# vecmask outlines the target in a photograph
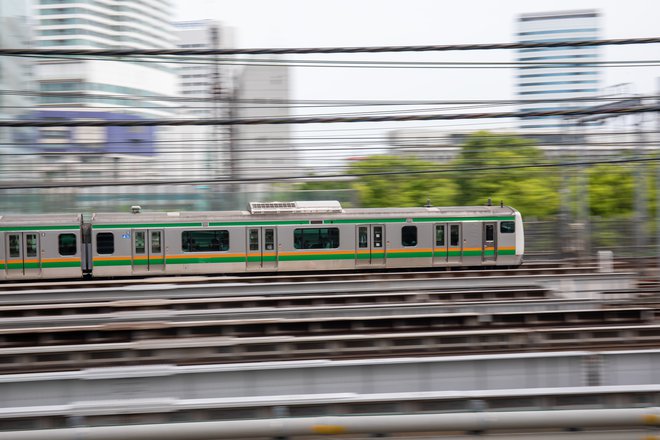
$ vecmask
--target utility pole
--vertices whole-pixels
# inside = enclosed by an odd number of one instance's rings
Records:
[[[240,190],[240,186],[238,182],[238,174],[236,148],[236,127],[233,123],[228,126],[227,152],[228,170],[228,177],[230,182],[228,186],[228,191],[235,196]],[[239,80],[237,76],[233,76],[233,80],[230,88],[227,88],[227,103],[226,112],[228,120],[233,120],[237,118],[236,106],[236,102],[239,89]]]
[[[581,252],[581,256],[583,260],[588,261],[591,255],[591,232],[589,190],[589,166],[585,164],[580,166],[577,189],[578,193],[578,218],[582,223],[582,230],[583,240]],[[582,147],[580,157],[584,163],[589,162],[589,154],[586,145],[586,138],[582,135]],[[576,140],[581,136],[578,135],[583,133],[585,125],[583,121],[578,120],[577,127],[578,134]]]
[[[224,177],[230,181],[225,187],[229,202],[229,208],[236,209],[237,195],[239,190],[236,154],[235,148],[236,138],[235,134],[236,128],[234,124],[227,125],[224,142],[221,127],[217,125],[213,126],[213,132],[212,141],[214,145],[213,152],[213,178]],[[225,70],[224,79],[220,71],[218,55],[215,55],[212,75],[213,81],[213,117],[218,120],[224,116],[230,120],[236,119],[236,99],[238,91],[238,79]],[[213,49],[220,49],[219,29],[215,25],[211,29],[211,38]],[[220,159],[222,149],[224,154],[224,160]],[[226,143],[226,149],[219,147]],[[225,80],[224,87],[221,81]],[[220,166],[225,169],[219,170]]]
[[[220,137],[221,137],[220,126],[214,125],[212,129],[212,137],[207,162],[207,169],[209,173],[209,178],[218,178],[218,166],[219,162],[218,154],[219,146],[221,142]],[[222,88],[219,67],[218,55],[215,55],[214,59],[212,75],[213,118],[217,120],[221,118],[221,108]],[[210,28],[210,34],[211,44],[214,50],[219,50],[219,28],[215,25]]]
[[[636,185],[635,198],[635,213],[636,219],[635,242],[637,254],[642,258],[642,263],[645,256],[646,238],[647,202],[646,201],[646,164],[640,160],[635,167],[635,181]],[[646,147],[646,139],[643,126],[643,115],[640,115],[637,125],[637,135],[638,141],[635,150],[636,159],[641,159],[644,155],[644,150]]]

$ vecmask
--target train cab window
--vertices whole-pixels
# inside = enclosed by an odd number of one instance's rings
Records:
[[[304,229],[294,229],[294,245],[295,249],[324,249],[339,248],[339,228],[306,228]]]
[[[404,226],[402,229],[402,245],[406,247],[415,246],[417,245],[417,226]]]
[[[185,252],[200,252],[227,251],[229,248],[229,230],[200,230],[198,231],[186,231],[182,232],[182,250]]]
[[[96,234],[96,245],[98,254],[114,254],[114,234],[110,232],[104,232]]]
[[[58,246],[60,255],[65,256],[75,255],[77,250],[77,239],[75,234],[69,233],[59,234],[58,239]]]
[[[515,222],[513,221],[504,221],[500,223],[500,232],[503,233],[514,233],[515,231]]]

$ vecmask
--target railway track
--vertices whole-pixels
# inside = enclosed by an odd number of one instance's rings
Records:
[[[625,350],[657,347],[660,342],[660,325],[654,324],[550,328],[514,328],[490,330],[430,331],[425,332],[299,336],[228,337],[195,337],[171,339],[142,340],[122,342],[0,348],[0,374],[69,371],[99,367],[110,367],[155,364],[186,365],[219,364],[286,360],[325,359],[336,360],[347,359],[388,358],[400,356],[432,356],[532,352],[547,352],[567,350]]]
[[[229,276],[216,275],[202,276],[195,275],[185,276],[173,276],[117,278],[105,278],[41,281],[0,281],[0,292],[13,292],[25,290],[37,291],[42,290],[112,288],[129,286],[173,284],[184,286],[201,284],[262,283],[325,282],[338,281],[401,279],[456,278],[516,275],[562,275],[595,273],[599,269],[597,265],[574,265],[573,263],[549,262],[544,263],[529,263],[514,269],[479,269],[473,270],[461,268],[437,268],[406,270],[377,270],[359,271],[276,273],[248,274],[233,274]],[[625,267],[622,263],[616,267]],[[633,269],[627,265],[626,269]]]
[[[416,292],[344,294],[335,296],[315,295],[138,301],[125,301],[32,306],[0,306],[0,373],[65,370],[91,367],[163,363],[181,364],[242,362],[281,359],[380,357],[412,355],[465,354],[538,350],[649,347],[660,342],[660,327],[656,325],[657,308],[631,305],[626,301],[553,300],[544,289],[530,287],[511,289],[500,288],[483,290],[464,289]]]
[[[621,332],[614,338],[605,337],[602,330],[582,341],[560,339],[581,328],[604,328],[610,324],[639,329],[636,345],[645,347],[660,341],[649,334],[656,318],[655,308],[628,304],[625,300],[558,300],[548,288],[528,284],[532,280],[550,279],[555,284],[597,279],[602,285],[632,274],[593,274],[593,268],[529,267],[524,270],[479,272],[431,272],[427,271],[356,274],[310,274],[263,277],[218,277],[219,283],[209,282],[209,278],[187,279],[185,284],[172,283],[172,278],[142,280],[138,283],[119,287],[116,280],[104,280],[113,287],[69,289],[37,290],[0,291],[0,373],[77,369],[92,366],[133,365],[147,363],[198,363],[255,361],[273,359],[350,358],[364,356],[428,355],[531,350],[541,341],[540,351],[583,347],[611,347],[631,336]],[[492,288],[493,284],[512,283],[512,286]],[[34,282],[19,285],[35,287]]]

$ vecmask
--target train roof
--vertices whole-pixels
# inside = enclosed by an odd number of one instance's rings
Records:
[[[32,226],[37,227],[41,225],[56,226],[72,226],[81,224],[82,215],[78,213],[74,214],[14,214],[0,215],[0,227],[19,226],[29,227]]]
[[[273,221],[283,221],[301,219],[309,220],[370,219],[410,218],[414,217],[423,218],[445,217],[450,218],[495,217],[513,216],[517,211],[513,208],[506,206],[477,206],[443,207],[380,208],[343,208],[336,202],[331,204],[321,205],[317,202],[316,206],[283,207],[279,210],[263,210],[255,209],[242,211],[152,212],[135,209],[136,213],[96,213],[92,215],[91,222],[96,224],[113,223],[142,223],[151,222],[178,223],[184,221],[243,221],[250,222]],[[299,202],[284,202],[288,203],[301,203]]]

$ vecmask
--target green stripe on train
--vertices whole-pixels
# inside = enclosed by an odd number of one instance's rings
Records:
[[[443,223],[450,222],[473,221],[512,221],[516,218],[512,216],[486,216],[484,217],[431,217],[427,218],[423,217],[420,218],[416,217],[411,218],[413,222],[434,222]],[[371,218],[366,218],[364,219],[344,219],[324,220],[324,224],[367,224],[390,223],[405,223],[409,220],[406,218],[385,219]]]
[[[35,263],[27,263],[24,265],[21,263],[11,263],[7,264],[7,268],[11,270],[35,269],[44,268],[59,268],[76,267],[80,267],[81,265],[80,261],[72,261],[70,262],[59,262]],[[0,269],[2,266],[0,264]]]
[[[190,222],[188,223],[167,223],[135,224],[93,224],[93,229],[138,229],[161,228],[189,227],[201,227],[203,223],[199,222]]]
[[[279,256],[279,261],[303,261],[326,260],[355,260],[355,254],[351,253],[352,254],[327,254],[305,255],[304,254],[298,255],[283,255]]]
[[[93,262],[93,266],[103,267],[108,266],[116,266],[131,265],[131,261],[128,259],[124,260],[113,260],[95,261]]]
[[[70,225],[68,226],[14,226],[0,227],[0,231],[10,231],[8,232],[14,231],[18,232],[23,231],[33,231],[35,232],[47,230],[79,230],[81,226],[77,225]]]
[[[400,252],[402,253],[396,252],[388,252],[387,254],[387,258],[428,258],[432,256],[432,252]]]
[[[257,226],[280,225],[309,225],[310,221],[307,220],[303,221],[293,221],[295,220],[287,221],[278,221],[274,220],[272,221],[243,221],[221,222],[210,222],[208,226]]]
[[[185,264],[218,263],[243,263],[246,261],[245,257],[201,257],[199,258],[168,258],[166,261],[167,264]]]

